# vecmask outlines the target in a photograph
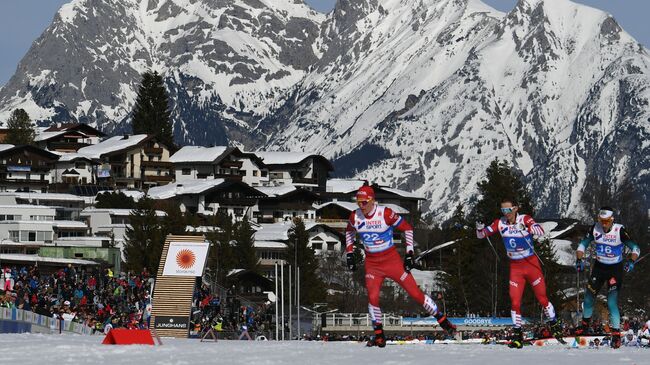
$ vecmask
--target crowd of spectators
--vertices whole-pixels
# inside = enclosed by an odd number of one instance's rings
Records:
[[[131,328],[148,328],[151,312],[151,299],[149,294],[155,279],[146,270],[138,274],[129,272],[114,273],[109,269],[81,269],[70,265],[48,274],[41,274],[38,266],[6,267],[1,271],[0,280],[2,284],[0,295],[0,306],[21,309],[57,319],[81,323],[98,331],[116,327]]]
[[[245,304],[230,291],[226,296],[225,301],[222,301],[221,297],[215,293],[212,293],[206,284],[198,285],[194,293],[192,316],[191,322],[194,334],[198,335],[202,335],[211,328],[216,331],[223,333],[223,337],[234,338],[238,338],[242,332],[247,331],[251,336],[255,337],[259,335],[269,336],[272,331],[272,313],[273,307],[267,304],[254,305],[250,303]]]

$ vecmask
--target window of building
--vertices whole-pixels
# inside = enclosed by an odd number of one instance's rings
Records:
[[[76,162],[75,164],[75,168],[78,169],[85,169],[86,167],[86,166],[85,162]]]
[[[268,172],[263,170],[262,172],[261,170],[261,177],[267,177]]]
[[[327,242],[327,246],[328,250],[332,251],[333,250],[335,249],[336,242]]]
[[[312,248],[315,250],[322,250],[322,242],[313,242],[312,244]]]
[[[258,176],[258,172],[257,170],[253,170],[252,172],[252,176],[256,177]]]
[[[182,171],[182,175],[190,175],[191,173],[191,169],[189,168],[183,168]]]
[[[19,231],[9,231],[9,238],[14,242],[18,242],[19,240]]]

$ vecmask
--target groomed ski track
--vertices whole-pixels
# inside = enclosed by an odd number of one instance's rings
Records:
[[[622,348],[615,350],[608,348],[593,349],[587,348],[573,348],[561,345],[529,346],[517,350],[501,345],[416,344],[390,345],[383,349],[366,347],[360,343],[339,342],[259,341],[237,341],[199,342],[199,340],[163,339],[163,346],[148,346],[136,345],[128,346],[102,345],[103,336],[20,334],[0,334],[0,345],[3,364],[39,365],[46,364],[105,364],[109,365],[182,364],[192,365],[205,364],[240,364],[245,365],[291,364],[312,365],[320,364],[335,365],[351,364],[358,365],[391,364],[400,365],[423,364],[477,364],[481,365],[590,364],[650,364],[650,348]]]

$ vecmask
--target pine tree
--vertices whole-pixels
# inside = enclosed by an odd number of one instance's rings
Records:
[[[309,236],[302,219],[297,218],[293,220],[293,225],[289,232],[287,247],[285,254],[285,260],[295,270],[296,264],[300,269],[301,303],[311,304],[324,301],[325,297],[325,286],[318,274],[318,261],[315,256],[314,249],[309,246]]]
[[[234,247],[235,254],[237,258],[237,268],[250,270],[255,272],[259,272],[259,260],[256,254],[254,246],[254,237],[253,239],[254,231],[245,215],[241,222],[236,225],[235,234],[235,239],[236,243]]]
[[[168,95],[165,89],[162,77],[156,72],[147,72],[143,74],[136,101],[133,110],[133,120],[132,129],[134,134],[148,134],[155,135],[159,141],[172,149],[176,148],[173,141],[173,127],[171,122],[170,115]]]
[[[238,261],[235,252],[234,242],[235,234],[235,228],[233,224],[232,216],[221,213],[218,213],[209,220],[209,225],[219,228],[218,229],[207,233],[206,237],[213,245],[209,253],[208,260],[208,267],[213,274],[216,282],[225,287],[229,287],[227,280],[227,276],[230,271],[236,268]]]
[[[4,143],[16,145],[29,145],[34,144],[34,141],[36,134],[28,114],[24,109],[15,109],[12,113],[8,121],[7,126],[8,129],[6,138]]]
[[[519,212],[531,215],[533,215],[534,211],[529,194],[521,179],[522,176],[511,168],[506,161],[500,161],[496,158],[489,166],[486,171],[486,179],[478,183],[478,188],[482,198],[476,205],[472,213],[473,218],[479,221],[487,223],[491,222],[494,218],[501,216],[500,207],[501,200],[505,198],[515,199],[519,207]]]
[[[135,208],[136,204],[133,198],[130,197],[121,192],[106,192],[98,195],[97,194],[95,208],[104,208],[127,209],[131,209]]]
[[[126,267],[130,270],[140,272],[143,268],[147,268],[151,273],[157,273],[164,243],[167,233],[156,215],[153,199],[143,198],[138,201],[135,208],[130,215],[130,224],[126,231],[126,240],[124,246],[124,253],[126,260]]]

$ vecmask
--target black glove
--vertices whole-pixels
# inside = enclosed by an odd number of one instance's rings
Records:
[[[350,271],[355,271],[357,267],[356,266],[356,262],[353,251],[346,254],[346,262],[347,266]]]
[[[415,263],[414,259],[413,254],[412,252],[407,252],[404,258],[404,269],[408,272],[409,272],[415,267]]]

